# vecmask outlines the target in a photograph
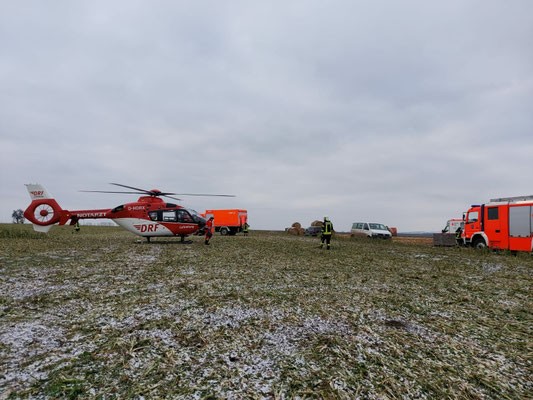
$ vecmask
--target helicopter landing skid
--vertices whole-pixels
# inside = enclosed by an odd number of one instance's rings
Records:
[[[160,240],[153,242],[147,238],[147,240],[137,240],[136,243],[141,244],[153,244],[151,243],[160,244],[191,244],[194,242],[191,240],[181,240],[177,241],[173,240]]]

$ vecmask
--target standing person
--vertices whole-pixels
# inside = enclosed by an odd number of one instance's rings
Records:
[[[243,226],[243,232],[244,236],[247,236],[248,235],[248,231],[249,225],[246,221]]]
[[[80,230],[80,225],[78,220],[77,219],[75,225],[74,223],[75,229],[74,227],[75,231],[75,232],[79,232]]]
[[[330,250],[330,244],[333,231],[333,225],[329,219],[328,217],[324,217],[324,220],[322,226],[321,244],[320,247],[322,248],[325,241],[327,248],[326,246],[327,250]]]
[[[455,237],[457,245],[463,245],[462,234],[462,229],[460,225],[455,232]]]
[[[209,245],[209,242],[211,238],[213,235],[214,225],[213,227],[214,221],[214,217],[211,216],[207,221],[205,227],[205,245]]]

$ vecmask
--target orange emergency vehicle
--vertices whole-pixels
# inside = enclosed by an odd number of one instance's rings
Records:
[[[464,217],[464,229],[461,235],[464,244],[478,248],[484,248],[532,252],[533,248],[533,196],[521,196],[505,198],[491,199],[489,203],[478,205],[472,205]]]
[[[202,215],[207,219],[214,216],[214,223],[215,231],[220,233],[222,235],[234,235],[242,231],[245,223],[247,223],[247,210],[241,209],[218,209],[216,210],[206,210]]]

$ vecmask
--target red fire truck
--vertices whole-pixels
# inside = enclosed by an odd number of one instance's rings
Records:
[[[484,248],[533,252],[533,196],[520,196],[515,197],[491,199],[489,203],[478,205],[472,205],[464,217],[464,229],[461,236],[465,244],[478,248]]]

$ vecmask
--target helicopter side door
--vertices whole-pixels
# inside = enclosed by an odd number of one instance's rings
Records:
[[[158,210],[149,212],[148,215],[151,220],[160,224],[173,235],[178,235],[182,236],[191,234],[195,232],[199,229],[198,224],[187,210],[179,208],[181,209],[165,210]]]

